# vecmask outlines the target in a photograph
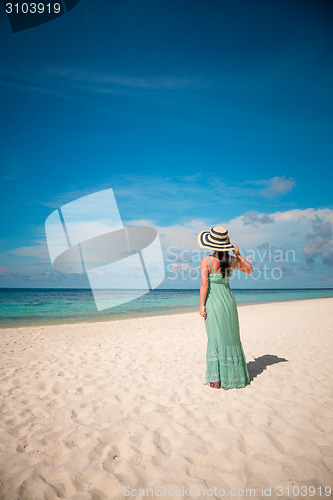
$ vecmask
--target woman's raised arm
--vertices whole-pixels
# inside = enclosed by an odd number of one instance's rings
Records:
[[[240,254],[239,248],[235,245],[233,245],[236,258],[235,267],[236,268],[242,272],[246,273],[247,274],[251,274],[253,273],[253,269],[250,263],[243,257]]]

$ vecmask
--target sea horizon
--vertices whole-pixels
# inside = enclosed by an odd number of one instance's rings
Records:
[[[314,290],[333,290],[333,287],[292,287],[288,288],[284,287],[278,288],[279,287],[269,288],[239,288],[231,287],[232,292],[239,291],[275,291],[273,290],[281,291]],[[0,287],[0,292],[8,290],[12,291],[13,290],[35,290],[66,291],[70,290],[85,291],[91,292],[91,288],[87,287]],[[107,290],[119,291],[123,291],[142,290],[145,294],[154,291],[171,291],[175,290],[188,291],[200,291],[200,286],[196,288],[183,288],[179,287],[171,288],[155,288],[154,290],[144,291],[147,289],[133,288],[127,289],[123,288],[107,289],[109,288],[102,289],[98,289],[100,290],[109,291]]]

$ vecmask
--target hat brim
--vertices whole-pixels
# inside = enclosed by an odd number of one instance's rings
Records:
[[[228,242],[224,243],[220,243],[214,242],[209,239],[210,233],[210,231],[201,231],[198,235],[198,243],[201,248],[208,248],[213,249],[219,251],[227,251],[231,249],[233,249],[233,245],[230,242],[229,235],[228,238]]]

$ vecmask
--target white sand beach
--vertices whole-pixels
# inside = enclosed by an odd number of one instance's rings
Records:
[[[61,498],[76,500],[109,500],[125,498],[220,498],[227,495],[234,498],[300,498],[302,491],[313,498],[327,498],[324,487],[333,485],[333,392],[332,385],[333,325],[332,320],[333,298],[243,306],[238,307],[241,337],[252,383],[243,389],[217,390],[205,385],[206,353],[206,334],[203,319],[198,312],[105,322],[0,329],[1,349],[0,497],[4,500],[51,500]]]

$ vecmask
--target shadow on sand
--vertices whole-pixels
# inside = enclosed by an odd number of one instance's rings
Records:
[[[251,382],[254,378],[265,370],[267,366],[282,362],[288,362],[288,360],[284,358],[281,358],[275,355],[266,354],[257,358],[253,361],[247,363],[247,366]]]

